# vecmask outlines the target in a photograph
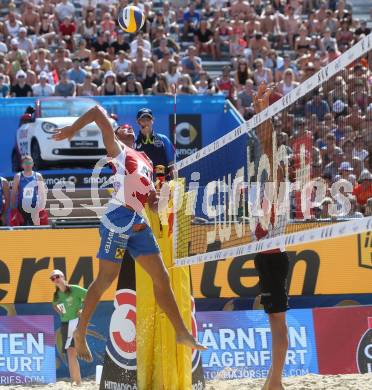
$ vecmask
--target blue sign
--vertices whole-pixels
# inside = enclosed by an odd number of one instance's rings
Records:
[[[36,315],[34,316],[23,316],[1,317],[0,326],[0,385],[33,384],[42,383],[47,384],[56,382],[55,353],[55,339],[53,317],[49,316]]]
[[[254,311],[210,312],[197,312],[198,338],[201,343],[209,348],[202,353],[203,368],[206,380],[221,379],[264,378],[268,375],[271,363],[271,335],[268,315],[259,309]],[[313,323],[312,309],[299,309],[288,311],[287,316],[289,346],[284,369],[284,376],[299,376],[311,373],[318,373],[318,365]]]

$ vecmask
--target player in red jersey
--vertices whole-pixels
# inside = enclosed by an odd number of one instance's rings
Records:
[[[152,210],[157,211],[158,200],[153,183],[153,169],[152,164],[145,154],[135,151],[132,147],[134,143],[134,132],[130,126],[123,126],[116,129],[117,136],[105,111],[100,106],[95,106],[80,117],[70,126],[57,130],[52,139],[57,141],[71,138],[81,129],[94,121],[102,132],[103,139],[107,152],[115,171],[114,182],[114,194],[105,214],[102,218],[100,227],[101,243],[97,256],[100,260],[99,272],[97,277],[89,287],[78,326],[74,334],[75,346],[80,358],[92,362],[92,356],[86,341],[86,334],[88,323],[102,294],[107,290],[119,273],[125,250],[129,251],[134,258],[152,278],[155,298],[161,309],[165,312],[175,328],[178,343],[200,350],[206,349],[194,339],[184,324],[181,316],[171,287],[168,273],[160,255],[160,251],[153,234],[142,214],[146,201]]]

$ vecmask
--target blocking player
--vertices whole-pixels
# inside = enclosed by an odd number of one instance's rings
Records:
[[[287,278],[289,267],[289,262],[287,253],[281,248],[271,250],[258,253],[255,257],[254,261],[259,277],[259,283],[261,291],[261,303],[264,307],[265,312],[268,314],[272,336],[272,358],[271,367],[268,376],[262,390],[284,390],[282,383],[282,374],[288,347],[288,331],[286,321],[286,312],[288,309]],[[263,122],[256,130],[257,137],[261,145],[262,152],[268,156],[270,165],[270,171],[273,172],[277,168],[277,184],[284,182],[284,175],[282,166],[274,167],[272,155],[273,155],[273,129],[270,120]],[[257,225],[255,233],[256,239],[262,239],[271,237],[284,232],[285,222],[279,220],[279,228],[274,228],[275,214],[273,204],[271,210],[266,211],[269,219],[270,217],[269,227],[266,231],[259,222]],[[254,98],[254,106],[256,113],[260,112],[269,106],[270,91],[263,82],[258,89],[257,95]],[[274,181],[273,174],[267,177],[267,181]]]
[[[125,250],[129,250],[132,256],[152,278],[155,298],[174,326],[178,343],[200,350],[206,349],[194,339],[183,323],[170,283],[168,272],[160,255],[160,251],[150,227],[147,224],[142,214],[146,201],[152,210],[157,211],[158,198],[152,181],[153,169],[151,162],[144,153],[137,152],[132,148],[134,141],[134,132],[130,126],[117,129],[120,133],[120,142],[116,136],[106,112],[100,106],[95,106],[80,117],[70,126],[57,130],[53,137],[57,141],[71,138],[81,129],[94,121],[101,130],[108,156],[115,168],[114,188],[113,197],[101,222],[100,228],[101,242],[97,256],[100,260],[99,272],[97,277],[89,287],[77,329],[74,334],[75,346],[80,358],[92,362],[92,356],[86,341],[86,334],[88,323],[102,294],[107,290],[119,273]]]

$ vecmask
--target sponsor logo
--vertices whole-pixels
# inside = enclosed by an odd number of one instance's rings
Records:
[[[371,232],[365,232],[367,233],[359,234],[358,237],[358,258],[359,266],[361,267],[368,268],[372,269],[372,236]]]
[[[357,350],[356,355],[356,360],[359,373],[365,374],[366,373],[372,373],[372,317],[368,317],[367,321],[368,325],[368,328],[359,341]]]
[[[116,290],[116,294],[114,302],[115,310],[111,318],[109,330],[109,339],[107,344],[106,351],[112,360],[120,367],[129,370],[136,370],[136,294],[135,290],[125,289]]]
[[[125,249],[123,248],[117,248],[116,251],[115,255],[115,259],[123,259],[125,251]]]

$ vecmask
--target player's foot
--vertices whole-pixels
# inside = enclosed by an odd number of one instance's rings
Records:
[[[92,362],[93,358],[91,352],[87,343],[85,333],[82,332],[77,329],[76,329],[73,336],[74,338],[74,343],[77,354],[77,357],[82,360],[84,360],[88,362]]]
[[[178,344],[181,344],[190,347],[193,349],[200,350],[207,350],[207,347],[204,346],[197,341],[189,332],[185,332],[184,334],[178,334],[176,340]]]

